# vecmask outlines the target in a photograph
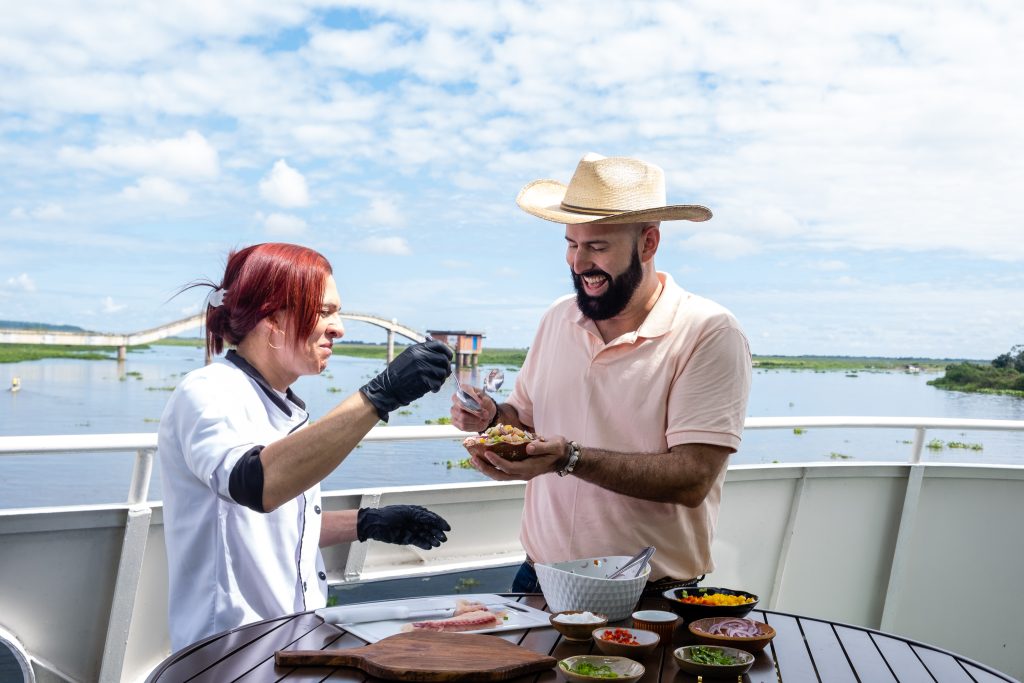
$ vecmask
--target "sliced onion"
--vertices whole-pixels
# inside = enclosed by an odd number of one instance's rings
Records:
[[[736,619],[724,620],[716,623],[707,628],[707,633],[715,635],[723,635],[729,637],[756,637],[760,635],[760,629],[756,623],[746,619]]]

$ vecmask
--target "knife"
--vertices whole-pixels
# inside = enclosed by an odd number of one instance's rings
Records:
[[[413,609],[408,606],[400,605],[385,605],[371,606],[340,606],[316,609],[315,614],[323,618],[325,622],[336,624],[354,624],[378,621],[414,619],[422,619],[436,617],[448,617],[453,616],[456,610],[455,606],[439,607],[428,609]],[[509,603],[503,603],[494,605],[486,605],[487,608],[506,608],[525,613],[525,608]]]

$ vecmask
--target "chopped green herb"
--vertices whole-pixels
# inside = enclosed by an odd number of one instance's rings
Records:
[[[712,647],[700,646],[695,646],[690,649],[690,658],[693,662],[701,664],[720,665],[731,665],[737,663],[737,658],[725,654],[721,649]]]
[[[606,678],[610,679],[619,677],[619,675],[607,665],[595,665],[586,661],[579,661],[570,667],[564,662],[560,663],[563,668],[578,674],[588,676],[599,678]]]

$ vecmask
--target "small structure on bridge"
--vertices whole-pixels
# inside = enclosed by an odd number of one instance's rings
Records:
[[[480,354],[483,347],[482,341],[485,336],[483,332],[468,331],[428,330],[426,333],[428,337],[446,344],[453,349],[455,356],[456,368],[471,367],[478,367]]]

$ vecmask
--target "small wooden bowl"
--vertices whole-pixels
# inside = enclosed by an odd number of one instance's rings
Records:
[[[618,683],[636,683],[645,674],[645,666],[628,658],[591,655],[579,655],[565,658],[558,662],[558,669],[566,679],[572,683],[602,683],[610,678],[585,675],[579,674],[571,670],[573,666],[584,661],[596,666],[605,665],[611,668],[618,675],[614,680]]]
[[[612,656],[620,656],[635,659],[642,658],[654,651],[662,639],[656,632],[644,630],[616,627],[602,627],[593,630],[592,635],[598,649],[604,654]],[[637,644],[629,644],[603,639],[604,634],[611,631],[626,631],[637,640]]]
[[[601,620],[584,623],[572,623],[559,621],[555,619],[560,615],[582,614],[583,610],[568,610],[566,611],[556,612],[549,617],[549,622],[564,638],[574,641],[589,641],[595,628],[599,628],[605,626],[608,622],[607,616],[602,614],[594,614]]]
[[[677,648],[673,651],[673,655],[680,669],[687,673],[717,678],[730,678],[736,676],[741,676],[751,668],[755,658],[753,654],[735,648],[725,647],[715,647],[724,654],[735,659],[737,663],[731,664],[706,664],[695,662],[692,657],[693,645]]]
[[[709,633],[708,629],[723,621],[729,621],[739,619],[735,617],[712,617],[697,620],[689,624],[688,629],[700,644],[736,648],[755,655],[759,652],[773,639],[776,634],[775,630],[768,624],[750,619],[740,619],[753,623],[759,629],[759,635],[750,637],[731,636]]]
[[[668,644],[672,643],[674,631],[679,619],[677,615],[671,612],[656,610],[643,610],[632,613],[632,620],[633,628],[657,633],[663,642]]]

